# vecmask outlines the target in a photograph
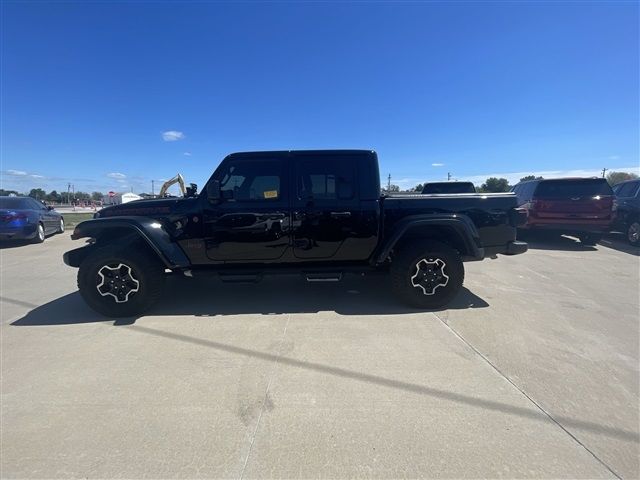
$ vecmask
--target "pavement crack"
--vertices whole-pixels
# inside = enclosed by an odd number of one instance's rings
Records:
[[[271,368],[262,404],[255,427],[250,440],[250,444],[243,465],[239,478],[241,480],[243,479],[253,447],[257,433],[263,414],[267,410],[273,410],[273,404],[269,394],[270,389],[281,354],[285,339],[288,326],[291,318],[291,314],[289,314],[286,321],[278,347],[276,350],[276,357]]]
[[[558,420],[541,405],[537,402],[505,374],[489,359],[477,349],[458,332],[444,319],[439,316],[437,312],[432,312],[435,317],[455,336],[472,350],[505,380],[517,390],[526,398],[543,414],[552,422],[561,429],[582,448],[586,451],[599,463],[618,479],[622,480],[621,476],[613,470],[613,468],[600,458],[570,431]]]

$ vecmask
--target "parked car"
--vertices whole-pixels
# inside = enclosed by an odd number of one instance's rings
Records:
[[[425,184],[421,193],[424,194],[449,194],[472,193],[476,193],[475,187],[472,182],[430,182]]]
[[[594,245],[610,228],[615,218],[616,202],[611,188],[604,178],[565,178],[559,179],[532,180],[519,183],[512,188],[518,198],[518,205],[526,209],[528,213],[527,222],[520,228],[531,231],[547,231],[577,236],[585,245]]]
[[[62,215],[50,207],[30,197],[18,197],[0,196],[0,239],[6,240],[13,239],[31,240],[36,243],[42,243],[47,235],[64,232],[64,220]]]
[[[160,298],[166,269],[191,277],[216,274],[224,281],[256,281],[266,274],[298,274],[310,282],[339,281],[344,273],[390,272],[392,290],[406,303],[418,308],[439,308],[452,300],[461,288],[464,276],[463,262],[501,254],[513,255],[525,252],[528,244],[516,240],[516,226],[524,220],[524,212],[517,209],[517,198],[513,193],[440,197],[415,195],[381,196],[377,154],[371,151],[357,150],[235,153],[226,157],[198,196],[133,201],[126,204],[105,208],[96,214],[97,218],[80,223],[73,232],[72,239],[93,238],[89,245],[64,253],[64,262],[78,268],[78,284],[81,296],[96,311],[109,316],[138,315]]]
[[[625,233],[630,244],[634,246],[640,246],[640,179],[624,181],[612,187],[617,199],[618,209],[614,229],[619,229]]]

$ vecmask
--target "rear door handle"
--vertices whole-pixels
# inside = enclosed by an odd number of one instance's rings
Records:
[[[346,217],[350,217],[352,212],[346,211],[342,212],[332,212],[330,213],[331,217],[336,218]]]

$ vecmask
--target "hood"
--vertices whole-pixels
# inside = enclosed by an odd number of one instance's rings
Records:
[[[147,216],[160,215],[170,213],[175,210],[176,206],[186,200],[185,198],[161,198],[157,199],[145,199],[132,201],[122,204],[105,207],[95,214],[95,218],[99,218],[117,216]]]

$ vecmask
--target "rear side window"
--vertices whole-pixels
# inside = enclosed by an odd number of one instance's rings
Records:
[[[575,180],[559,180],[543,181],[539,183],[535,193],[535,197],[542,198],[566,198],[605,195],[612,195],[613,191],[605,179],[577,179]]]
[[[302,158],[297,164],[297,193],[299,199],[310,198],[317,200],[333,200],[340,199],[342,200],[353,199],[355,195],[355,185],[354,162],[346,161],[341,161],[337,158],[333,158],[323,159],[319,157],[307,160]]]
[[[640,187],[640,182],[626,182],[628,183],[621,184],[618,188],[614,188],[616,194],[620,197],[635,197]]]

